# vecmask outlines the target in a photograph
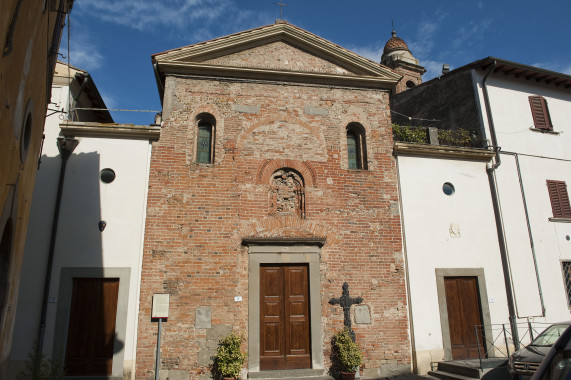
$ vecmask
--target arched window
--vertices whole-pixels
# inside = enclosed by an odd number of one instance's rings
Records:
[[[211,114],[205,113],[201,113],[196,117],[197,127],[197,146],[196,163],[209,164],[214,163],[214,150],[216,120]]]
[[[365,130],[364,130],[363,126],[358,123],[351,123],[346,127],[347,135],[347,145],[348,167],[350,169],[367,169],[366,146]]]

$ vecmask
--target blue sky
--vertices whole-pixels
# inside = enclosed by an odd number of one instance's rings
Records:
[[[391,20],[394,20],[397,35],[405,40],[412,52],[428,70],[423,79],[428,80],[438,75],[444,62],[453,69],[488,56],[493,56],[571,75],[571,30],[568,16],[571,12],[571,0],[483,0],[479,1],[425,0],[390,1],[386,0],[288,0],[281,0],[288,5],[283,8],[283,19],[379,63],[384,45],[391,36]],[[75,0],[69,27],[70,64],[90,72],[109,108],[157,110],[161,107],[150,58],[152,54],[272,23],[281,15],[275,0]],[[152,124],[154,113],[112,112],[117,123]],[[68,33],[64,33],[60,48],[61,60],[67,62]]]

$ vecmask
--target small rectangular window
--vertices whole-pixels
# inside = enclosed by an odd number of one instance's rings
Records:
[[[547,180],[547,186],[553,213],[553,218],[571,218],[571,208],[565,182],[561,181]]]
[[[562,266],[564,283],[567,296],[568,307],[571,308],[571,262],[562,262]]]
[[[554,130],[551,122],[546,100],[540,96],[529,96],[529,100],[534,123],[534,127],[537,129],[550,130]]]

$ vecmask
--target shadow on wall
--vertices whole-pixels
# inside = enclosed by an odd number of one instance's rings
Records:
[[[103,246],[102,241],[105,230],[99,227],[102,221],[100,167],[100,156],[96,152],[72,154],[68,160],[63,183],[59,216],[54,220],[58,195],[58,187],[62,158],[43,156],[35,187],[25,251],[12,357],[15,369],[10,373],[15,374],[22,369],[40,336],[44,287],[44,279],[47,271],[53,223],[57,223],[52,270],[47,275],[51,277],[45,322],[46,326],[42,351],[47,357],[64,364],[66,375],[111,375],[113,354],[123,349],[124,342],[117,340],[115,329],[119,286],[119,278],[105,278],[103,266]]]

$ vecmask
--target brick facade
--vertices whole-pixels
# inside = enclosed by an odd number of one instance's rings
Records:
[[[162,370],[181,373],[193,379],[208,375],[208,360],[216,346],[216,333],[232,329],[248,333],[248,249],[242,239],[268,237],[286,242],[292,238],[318,238],[326,240],[320,252],[319,267],[320,299],[322,315],[311,315],[322,322],[321,341],[325,369],[329,367],[330,338],[343,324],[342,308],[328,304],[329,299],[340,295],[343,281],[350,283],[351,296],[361,296],[370,312],[371,324],[353,324],[358,343],[363,347],[365,373],[373,376],[388,368],[410,368],[410,347],[408,331],[407,304],[395,165],[389,107],[389,92],[383,89],[347,88],[275,81],[229,80],[173,75],[167,73],[165,82],[163,124],[160,140],[154,144],[150,172],[147,219],[142,274],[137,356],[137,379],[148,379],[153,377],[157,324],[150,319],[153,293],[170,293],[170,317],[163,325],[162,346]],[[272,201],[272,175],[282,167],[294,171],[304,183],[304,214],[275,212]],[[366,133],[368,170],[348,170],[346,126],[352,122],[360,122]],[[214,163],[196,164],[197,114],[208,113],[215,118]],[[235,66],[249,62],[263,68],[276,68],[274,60],[266,62],[262,57],[274,56],[279,59],[273,43],[216,59],[218,64]],[[299,67],[310,64],[317,71],[332,72],[332,62],[298,51],[295,56]],[[211,328],[198,328],[195,318],[198,308],[211,310]],[[235,302],[235,296],[243,296],[242,302]]]

